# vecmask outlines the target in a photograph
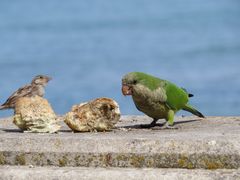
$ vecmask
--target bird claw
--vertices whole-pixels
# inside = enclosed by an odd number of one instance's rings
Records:
[[[161,128],[164,129],[169,129],[174,130],[179,129],[179,128],[172,125],[170,125],[167,123]]]

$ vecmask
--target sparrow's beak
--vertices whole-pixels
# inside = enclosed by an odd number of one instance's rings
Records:
[[[47,82],[50,82],[48,81],[52,80],[52,78],[48,76],[47,77]]]
[[[124,96],[131,95],[132,95],[132,88],[127,85],[124,85],[123,83],[122,88],[122,93]]]

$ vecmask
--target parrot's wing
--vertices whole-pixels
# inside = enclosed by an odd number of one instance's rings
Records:
[[[168,81],[160,79],[156,79],[150,78],[152,79],[146,79],[148,80],[142,82],[144,87],[147,87],[149,91],[151,91],[149,96],[151,100],[151,101],[165,103],[166,106],[175,111],[182,109],[187,103],[188,101],[188,93],[183,89]]]
[[[173,84],[169,82],[168,81],[165,87],[167,97],[166,104],[169,107],[174,110],[179,110],[181,109],[187,104],[188,100],[188,93],[181,88],[180,88]]]

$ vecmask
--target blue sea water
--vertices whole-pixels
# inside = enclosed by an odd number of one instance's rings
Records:
[[[121,78],[125,73],[133,71],[142,71],[172,81],[195,95],[190,102],[206,115],[240,115],[240,0],[124,0],[117,1],[109,0],[69,0],[65,1],[57,0],[0,0],[0,102],[3,103],[14,90],[31,81],[32,77],[38,74],[46,74],[54,77],[46,89],[46,95],[57,113],[63,114],[70,110],[72,105],[99,97],[109,97],[114,99],[119,103],[122,114],[139,114],[130,97],[124,97],[121,93]],[[12,115],[12,111],[0,111],[0,117]]]

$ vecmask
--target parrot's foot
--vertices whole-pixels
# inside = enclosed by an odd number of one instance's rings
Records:
[[[173,130],[178,129],[178,128],[172,125],[170,125],[167,123],[161,128],[164,129],[172,129]]]

